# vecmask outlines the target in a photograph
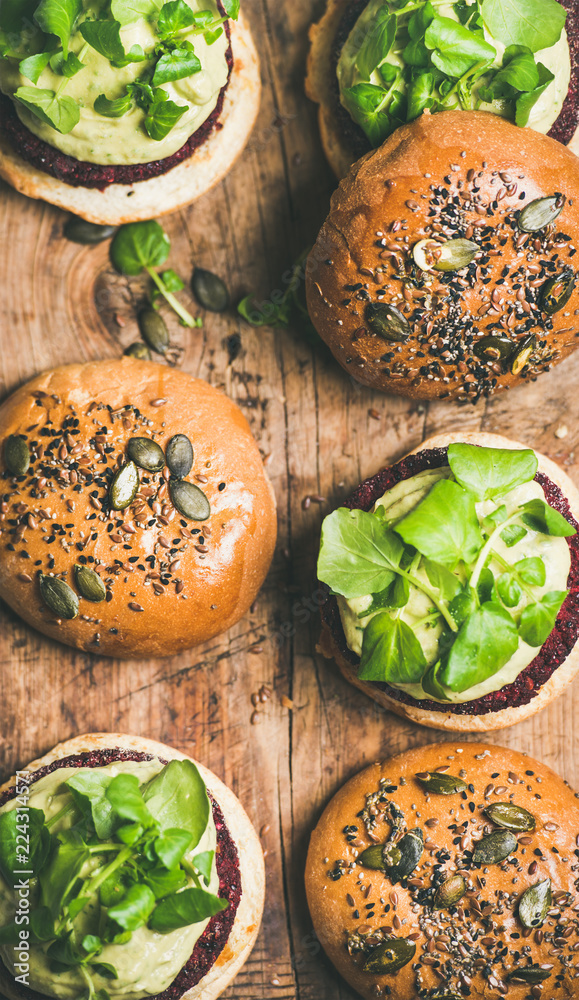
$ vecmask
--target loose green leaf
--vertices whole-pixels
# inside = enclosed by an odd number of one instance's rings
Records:
[[[160,899],[172,894],[183,888],[187,885],[187,877],[184,871],[180,868],[174,869],[170,871],[160,865],[147,871],[143,876],[145,884],[149,886],[153,892],[156,899]]]
[[[477,606],[477,595],[473,589],[468,584],[449,602],[449,611],[458,626],[462,625],[465,620],[473,613]],[[484,570],[481,574],[484,587]]]
[[[433,587],[440,592],[441,596],[446,600],[451,601],[461,591],[462,587],[461,583],[457,576],[449,570],[446,566],[428,559],[424,559],[423,565],[429,580]]]
[[[121,24],[117,20],[106,19],[92,21],[88,20],[82,23],[79,28],[81,34],[88,44],[111,62],[113,66],[120,68],[134,62],[141,62],[147,58],[141,46],[135,44],[126,54],[120,35]]]
[[[539,86],[540,80],[538,67],[533,54],[530,49],[524,46],[509,46],[504,53],[502,68],[493,76],[488,88],[493,99],[504,97],[509,98],[515,96],[516,91],[522,92],[533,91]]]
[[[533,480],[538,468],[538,461],[533,451],[488,448],[462,443],[453,443],[448,448],[448,461],[457,482],[480,501],[504,496],[518,486]]]
[[[408,603],[410,592],[410,585],[406,578],[397,575],[389,587],[378,594],[373,595],[371,605],[364,611],[359,613],[358,618],[364,618],[376,611],[384,609],[395,609],[403,607]]]
[[[154,842],[154,850],[160,862],[169,870],[177,867],[190,846],[192,841],[191,832],[176,828],[171,828],[166,830],[163,834],[156,838]]]
[[[188,47],[184,45],[163,53],[157,61],[152,81],[152,87],[158,87],[163,84],[189,77],[201,71],[202,66],[192,47]]]
[[[526,127],[529,123],[531,113],[533,108],[550,85],[555,78],[554,74],[541,63],[538,64],[539,81],[539,85],[533,90],[527,93],[523,93],[518,96],[516,103],[516,124],[520,127]]]
[[[468,563],[472,562],[482,546],[483,541],[476,513],[474,497],[456,483],[449,480],[439,480],[432,488],[425,498],[397,524],[394,529],[404,540],[430,559],[452,569],[462,560]]]
[[[568,591],[553,591],[547,593],[536,603],[527,605],[522,612],[519,626],[521,638],[529,645],[535,647],[542,646],[553,630],[558,613],[567,596]]]
[[[83,69],[85,65],[74,53],[70,53],[65,60],[63,52],[59,51],[51,56],[50,61],[51,68],[54,72],[70,79]]]
[[[453,78],[461,77],[476,65],[484,67],[492,64],[496,57],[496,49],[482,37],[473,33],[463,26],[450,18],[441,17],[437,15],[428,28],[425,35],[426,46],[433,51],[431,56],[433,64],[442,72]]]
[[[135,775],[128,773],[120,773],[113,778],[105,791],[105,795],[116,814],[120,817],[141,824],[145,829],[153,825],[154,820],[145,803],[138,779]]]
[[[170,762],[159,774],[143,786],[143,796],[149,810],[154,817],[163,833],[177,828],[190,834],[190,850],[194,849],[199,842],[208,824],[211,807],[206,787],[195,764],[189,760]]]
[[[507,608],[512,608],[517,606],[520,602],[523,596],[521,588],[517,580],[513,577],[511,573],[505,572],[499,578],[497,582],[497,589],[500,599]]]
[[[157,14],[158,10],[155,0],[112,0],[111,7],[111,11],[113,18],[119,22],[122,26],[138,21],[143,18],[148,19]]]
[[[450,650],[440,674],[441,681],[454,692],[462,692],[484,681],[499,671],[516,652],[519,642],[518,632],[514,621],[505,609],[493,602],[484,604],[470,615],[461,627],[455,641]]]
[[[136,884],[129,889],[121,900],[108,910],[108,917],[125,930],[134,931],[146,923],[155,906],[156,900],[153,892],[148,886],[141,884]]]
[[[56,838],[57,848],[53,852],[49,863],[41,872],[39,878],[41,893],[41,905],[49,909],[53,917],[57,919],[62,908],[66,903],[70,893],[84,865],[90,857],[89,851],[81,835],[76,830],[67,830],[59,833]]]
[[[482,0],[481,11],[485,23],[491,34],[506,45],[518,45],[527,46],[534,52],[555,45],[560,38],[567,16],[566,12],[557,0]]]
[[[185,0],[169,0],[162,5],[157,24],[157,32],[160,38],[164,40],[192,25],[195,24],[195,13]]]
[[[36,85],[42,73],[49,63],[53,54],[52,52],[48,51],[30,56],[20,61],[18,67],[21,74]]]
[[[436,700],[443,702],[450,700],[440,680],[440,672],[442,665],[439,660],[426,673],[422,680],[422,685],[424,692],[432,697]]]
[[[478,600],[480,604],[496,600],[497,595],[495,578],[493,573],[488,566],[481,571],[476,589]]]
[[[34,19],[41,29],[47,34],[57,36],[61,41],[65,59],[68,55],[68,44],[75,22],[83,10],[82,0],[41,0],[34,14]]]
[[[27,808],[12,809],[0,814],[0,872],[9,886],[22,877],[15,872],[23,869],[38,874],[46,862],[51,841],[50,834],[45,825],[45,816],[42,810],[26,807]]]
[[[566,519],[566,518],[544,501],[540,499],[534,499],[524,504],[522,508],[524,512],[521,519],[527,526],[538,532],[557,537],[570,537],[575,535],[576,531]]]
[[[399,618],[393,618],[384,612],[373,617],[364,630],[361,661],[358,675],[359,679],[399,684],[419,683],[428,667],[421,645],[409,625]]]
[[[143,835],[144,829],[140,823],[130,823],[122,826],[117,832],[117,838],[123,843],[129,846],[131,846],[137,843]]]
[[[72,931],[56,939],[48,948],[46,953],[51,961],[52,970],[56,972],[67,971],[69,968],[78,966],[82,964],[85,957],[73,938]]]
[[[330,514],[323,522],[321,545],[318,563],[318,577],[335,592],[350,598],[383,591],[393,582],[404,548],[401,541],[393,531],[388,531],[380,518],[373,514],[358,510],[351,511],[342,507]]]
[[[158,222],[152,221],[132,223],[120,227],[112,241],[110,253],[113,264],[120,273],[131,275],[138,275],[145,267],[153,267],[163,264],[169,255],[170,247],[170,240]]]
[[[390,14],[388,6],[384,4],[377,12],[358,52],[356,59],[356,68],[362,80],[370,81],[373,72],[380,68],[387,58],[392,48],[396,34],[397,22],[396,17]]]
[[[162,141],[168,134],[188,109],[187,105],[181,106],[168,99],[165,91],[159,88],[154,91],[154,98],[148,109],[144,124],[147,133],[154,141]]]
[[[528,530],[519,525],[511,524],[500,533],[501,540],[502,539],[508,547],[512,547],[522,540],[528,533]]]
[[[435,84],[434,75],[428,71],[420,74],[409,84],[407,99],[407,119],[409,122],[414,120],[426,109],[432,107],[434,100]]]
[[[393,126],[393,121],[386,107],[389,94],[385,88],[371,83],[359,83],[342,91],[342,97],[346,107],[355,122],[362,127],[373,147],[377,147],[392,130]]]
[[[130,111],[132,104],[132,98],[128,93],[121,97],[116,99],[108,99],[105,94],[98,95],[94,103],[94,109],[97,113],[106,117],[115,118],[120,118]]]
[[[196,869],[203,878],[207,886],[210,884],[211,877],[215,855],[215,851],[207,851],[199,854],[194,857],[192,862]]]
[[[228,905],[227,901],[201,889],[190,888],[166,898],[157,904],[149,922],[151,929],[164,934],[188,925],[205,920],[226,909]]]
[[[240,6],[240,0],[222,0],[222,5],[228,16],[229,17],[235,20],[237,20],[239,16]]]
[[[546,579],[546,569],[543,560],[539,557],[529,557],[520,561],[515,564],[515,568],[521,580],[528,585],[541,587],[545,585]]]
[[[118,823],[112,805],[105,795],[112,778],[98,769],[85,770],[81,770],[72,776],[65,784],[70,789],[76,804],[85,818],[89,820],[94,827],[97,837],[102,841],[110,839]]]
[[[15,99],[21,103],[29,111],[43,122],[49,125],[62,134],[68,134],[78,123],[80,119],[80,107],[71,97],[59,96],[53,91],[31,87],[19,87],[14,94]]]

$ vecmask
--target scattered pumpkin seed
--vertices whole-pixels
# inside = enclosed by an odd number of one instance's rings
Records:
[[[109,500],[111,508],[115,510],[123,510],[130,506],[136,496],[140,482],[138,470],[134,462],[130,461],[115,474],[111,483],[109,491]]]
[[[497,864],[503,861],[517,849],[517,841],[514,835],[511,831],[505,829],[491,833],[476,844],[473,856],[474,863],[489,864]]]
[[[433,901],[435,909],[448,909],[456,905],[464,895],[466,891],[466,882],[462,875],[454,875],[437,887]]]
[[[536,823],[535,817],[525,809],[509,802],[495,802],[483,810],[490,820],[497,825],[506,829],[519,832],[524,831],[531,831],[535,829]]]
[[[528,888],[523,894],[519,902],[519,918],[525,927],[533,929],[538,928],[542,926],[552,905],[551,879],[545,879]]]
[[[549,315],[553,315],[565,307],[568,303],[575,288],[576,282],[576,277],[573,271],[569,269],[548,279],[542,287],[540,301],[542,310]]]
[[[138,321],[140,330],[144,340],[150,349],[157,353],[162,355],[166,354],[170,346],[170,340],[167,326],[162,316],[154,308],[145,308],[139,315]]]
[[[390,880],[394,884],[409,876],[416,869],[424,850],[424,841],[422,829],[416,828],[411,830],[395,845],[386,845],[383,856]],[[395,859],[394,850],[400,854],[400,860]],[[388,852],[391,847],[392,853]]]
[[[189,473],[192,467],[194,458],[194,452],[191,442],[187,436],[182,434],[177,434],[171,438],[166,447],[166,459],[169,469],[173,475],[180,479],[184,479]]]
[[[436,270],[446,272],[456,271],[468,266],[475,258],[481,249],[478,244],[466,239],[458,238],[460,239],[451,239],[440,245],[440,253],[436,261],[433,266]]]
[[[101,225],[92,223],[75,216],[71,216],[66,222],[63,228],[63,233],[65,238],[76,243],[86,245],[95,245],[111,237],[115,232],[117,227],[110,225]]]
[[[364,850],[357,858],[357,863],[371,870],[384,870],[383,852],[384,848],[384,844],[374,844]]]
[[[434,771],[417,775],[417,779],[426,790],[435,794],[450,795],[466,791],[467,785],[463,779],[447,774]]]
[[[419,241],[413,248],[412,253],[414,261],[421,270],[428,271],[433,269],[440,255],[441,244],[434,240],[427,238]]]
[[[191,520],[198,521],[204,521],[209,518],[211,511],[209,500],[200,488],[188,482],[179,480],[169,482],[169,491],[171,500],[176,509],[185,517]]]
[[[141,360],[152,361],[152,356],[150,351],[145,343],[138,341],[129,346],[124,352],[125,356],[130,356]]]
[[[149,438],[143,437],[135,437],[130,439],[127,444],[127,452],[130,459],[139,467],[150,472],[158,472],[165,467],[165,455],[161,447],[155,442]]]
[[[106,589],[104,584],[96,572],[90,568],[76,563],[74,568],[75,580],[78,589],[83,597],[88,600],[97,603],[106,599]]]
[[[365,319],[371,331],[382,339],[393,342],[403,342],[407,340],[411,332],[410,326],[405,316],[393,305],[386,303],[368,303],[365,312]]]
[[[40,591],[42,599],[49,609],[60,619],[71,620],[77,617],[79,613],[79,601],[77,596],[69,585],[62,578],[48,576],[40,573],[39,578]]]
[[[516,343],[508,338],[500,336],[487,336],[482,338],[474,344],[473,349],[474,353],[479,357],[486,360],[494,361],[505,360],[516,350]]]
[[[456,992],[452,990],[448,990],[444,988],[440,989],[431,994],[431,1000],[464,1000],[464,995]]]
[[[566,196],[559,194],[553,196],[537,199],[529,203],[520,213],[518,219],[518,227],[521,231],[530,233],[539,231],[555,221],[561,213],[566,201]]]
[[[513,360],[511,366],[511,372],[515,375],[519,374],[528,363],[536,346],[536,341],[534,336],[531,336],[524,339]]]
[[[25,439],[21,436],[17,435],[11,435],[5,440],[4,451],[4,458],[7,469],[11,474],[16,476],[23,475],[29,470],[31,455]]]
[[[383,975],[399,971],[414,958],[416,951],[416,944],[403,938],[392,938],[381,944],[370,953],[363,966],[363,972],[379,975]]]
[[[195,268],[192,278],[192,291],[200,305],[207,310],[218,313],[225,311],[229,307],[230,299],[228,290],[222,279],[213,273],[201,268]]]
[[[526,967],[513,969],[506,977],[508,981],[519,981],[530,985],[539,984],[550,978],[552,974],[551,970],[543,968],[536,964]]]

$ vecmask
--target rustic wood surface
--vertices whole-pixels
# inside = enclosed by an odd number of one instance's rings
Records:
[[[279,542],[273,566],[254,613],[223,637],[176,659],[122,663],[72,651],[32,632],[4,605],[0,605],[1,718],[0,778],[62,740],[88,730],[118,730],[155,737],[194,755],[219,774],[238,794],[262,835],[268,874],[267,916],[254,954],[226,996],[230,1000],[353,1000],[353,995],[319,954],[305,904],[302,875],[309,831],[332,793],[353,773],[376,758],[437,739],[438,734],[387,714],[349,686],[314,652],[317,636],[315,558],[321,518],[362,480],[436,432],[457,427],[502,432],[546,452],[579,481],[579,355],[536,383],[468,409],[449,404],[430,405],[373,394],[351,382],[321,346],[313,347],[295,332],[252,329],[232,315],[206,317],[203,330],[189,333],[173,323],[173,338],[185,348],[183,368],[225,388],[244,410],[263,451],[279,502]],[[196,263],[224,275],[235,297],[254,289],[264,298],[283,285],[281,276],[314,236],[326,212],[333,182],[321,153],[314,110],[302,94],[308,23],[322,12],[323,0],[244,0],[262,56],[264,100],[251,145],[225,182],[195,205],[165,220],[174,245],[169,263],[186,276]],[[39,371],[63,362],[115,357],[138,336],[134,314],[143,286],[112,273],[105,245],[85,249],[62,239],[63,212],[25,199],[3,185],[0,189],[1,273],[0,398]],[[490,736],[489,740],[530,752],[579,785],[578,735],[573,725],[579,705],[579,684],[545,712],[516,727]],[[251,694],[265,684],[273,693],[251,726]],[[302,499],[311,493],[328,499],[303,510]]]

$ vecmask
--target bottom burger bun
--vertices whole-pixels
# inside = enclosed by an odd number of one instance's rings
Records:
[[[164,763],[174,760],[193,760],[212,798],[222,812],[227,829],[237,850],[242,891],[234,922],[224,947],[202,980],[182,993],[174,985],[163,992],[163,998],[171,996],[171,1000],[216,1000],[230,984],[247,960],[254,946],[261,924],[265,894],[265,870],[262,848],[256,832],[237,797],[215,774],[192,758],[162,743],[150,739],[122,734],[96,733],[76,737],[57,745],[51,752],[29,764],[25,771],[34,778],[34,774],[61,760],[82,755],[96,756],[111,751],[139,755],[146,759],[157,758]],[[37,1000],[41,995],[15,983],[0,961],[0,993],[9,1000]],[[16,776],[0,787],[0,804],[4,802],[7,791],[14,789]]]
[[[389,997],[399,1000],[454,1000],[507,996],[511,1000],[577,996],[576,958],[579,941],[576,901],[579,802],[567,783],[546,766],[510,748],[458,742],[421,747],[372,765],[350,780],[330,802],[311,836],[305,876],[309,907],[317,937],[340,974],[366,1000]]]
[[[167,366],[127,358],[67,366],[42,374],[10,396],[0,408],[0,595],[26,621],[51,637],[75,647],[120,658],[166,656],[188,649],[232,627],[252,606],[269,568],[276,540],[276,502],[256,443],[242,411],[223,393],[202,380]]]
[[[187,159],[160,176],[130,184],[112,184],[104,190],[72,186],[34,167],[18,154],[0,130],[0,176],[21,193],[29,197],[46,201],[96,224],[116,225],[149,219],[173,212],[197,199],[223,179],[244,149],[253,128],[259,110],[261,91],[259,58],[247,23],[241,15],[238,21],[231,21],[231,41],[234,63],[218,125],[203,144]]]
[[[398,699],[394,690],[390,687],[391,695],[376,684],[358,679],[359,657],[348,648],[335,598],[330,598],[322,608],[322,629],[318,650],[326,658],[333,659],[346,679],[385,708],[404,718],[428,727],[448,731],[482,733],[511,726],[528,718],[544,708],[563,693],[575,678],[579,670],[579,643],[575,644],[563,661],[558,665],[549,678],[533,695],[527,703],[513,707],[509,706],[480,714],[468,712],[468,701],[465,708],[461,706],[459,713],[442,710],[431,701],[432,707],[423,707],[411,699],[406,702]],[[431,449],[444,449],[457,442],[501,449],[523,449],[527,446],[502,436],[484,432],[461,432],[452,434],[441,434],[428,439],[409,454],[416,455]],[[535,451],[539,469],[562,493],[567,500],[573,516],[579,520],[579,492],[567,474],[549,458]],[[379,475],[368,480],[345,505],[369,509],[384,494]],[[363,494],[364,500],[356,500],[357,494]]]

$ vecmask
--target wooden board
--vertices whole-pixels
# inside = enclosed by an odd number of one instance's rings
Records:
[[[268,876],[267,918],[252,958],[225,996],[231,1000],[352,1000],[353,995],[319,954],[305,904],[302,876],[309,832],[330,796],[349,776],[376,758],[437,739],[437,734],[386,714],[339,678],[333,666],[314,655],[317,636],[315,558],[321,518],[364,478],[417,445],[425,436],[454,427],[491,430],[515,437],[557,459],[579,482],[579,355],[537,382],[475,407],[420,403],[373,394],[350,381],[321,346],[314,348],[294,333],[251,328],[231,316],[206,316],[203,330],[187,332],[172,322],[173,339],[184,347],[184,369],[226,389],[246,413],[265,456],[279,502],[279,542],[272,570],[254,612],[222,638],[175,659],[127,663],[76,653],[31,631],[5,606],[0,604],[1,723],[0,778],[62,740],[83,731],[118,729],[162,740],[198,757],[234,788],[263,836]],[[235,297],[254,289],[264,298],[284,286],[281,276],[316,235],[334,183],[321,154],[314,109],[302,95],[307,27],[324,3],[307,0],[245,0],[262,56],[265,99],[251,145],[225,182],[192,207],[165,220],[173,243],[170,265],[190,276],[194,262],[224,275]],[[37,372],[63,362],[116,357],[136,338],[135,308],[144,290],[138,279],[121,279],[111,271],[106,245],[86,250],[62,239],[63,213],[22,198],[4,186],[0,188],[1,275],[0,397]],[[489,739],[533,753],[577,785],[579,781],[579,733],[572,725],[579,709],[579,684],[539,716]],[[264,684],[273,692],[253,726],[251,696]],[[303,510],[302,498],[311,494],[328,498]],[[281,705],[282,696],[293,700],[293,711]]]

